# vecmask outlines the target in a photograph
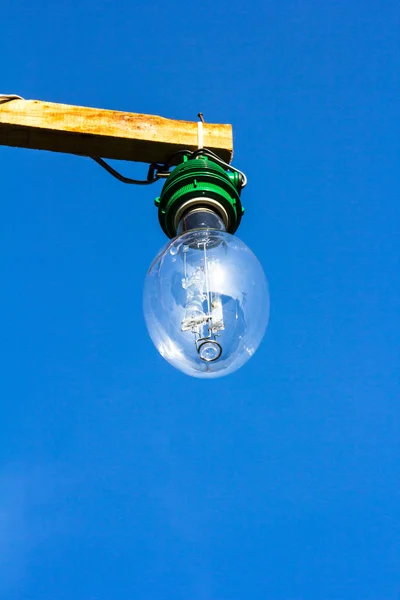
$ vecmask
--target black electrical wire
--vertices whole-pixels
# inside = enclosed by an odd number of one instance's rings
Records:
[[[161,178],[165,178],[169,176],[171,167],[179,164],[178,158],[186,156],[191,158],[195,158],[199,156],[206,156],[210,158],[225,169],[230,170],[239,174],[241,178],[241,187],[244,188],[248,180],[243,172],[222,160],[218,155],[206,148],[201,148],[195,151],[191,151],[187,149],[179,150],[170,157],[167,162],[163,164],[155,163],[150,164],[146,180],[137,180],[126,177],[117,171],[112,167],[103,159],[99,157],[91,157],[92,159],[114,177],[120,181],[127,184],[142,185],[146,185],[154,183]]]
[[[173,154],[165,164],[155,163],[150,163],[147,178],[146,180],[138,180],[126,177],[117,171],[103,159],[99,157],[90,157],[110,174],[120,181],[127,184],[142,185],[147,185],[155,182],[164,177],[168,177],[170,172],[169,169],[177,163],[175,162],[178,157],[192,155],[192,152],[188,150],[180,150]]]
[[[139,180],[128,178],[121,174],[112,167],[105,161],[99,157],[91,157],[92,159],[114,177],[120,181],[127,184],[142,185],[147,185],[155,182],[159,179],[156,177],[149,177],[145,180]],[[149,171],[150,174],[150,168]]]

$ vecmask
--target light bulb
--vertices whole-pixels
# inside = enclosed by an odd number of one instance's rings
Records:
[[[252,356],[262,340],[269,319],[269,298],[267,282],[260,263],[248,247],[236,237],[226,232],[222,220],[209,209],[196,209],[183,217],[178,228],[179,235],[165,245],[154,260],[146,277],[144,293],[144,313],[149,333],[160,354],[172,365],[183,372],[194,377],[209,378],[224,376],[238,369]]]

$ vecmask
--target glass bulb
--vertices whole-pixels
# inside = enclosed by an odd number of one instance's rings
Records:
[[[176,368],[193,377],[210,378],[224,376],[238,369],[252,356],[262,340],[269,319],[269,298],[267,282],[259,261],[245,244],[234,236],[218,229],[194,229],[185,232],[169,242],[159,253],[153,262],[146,277],[144,293],[144,313],[149,333],[160,354]]]

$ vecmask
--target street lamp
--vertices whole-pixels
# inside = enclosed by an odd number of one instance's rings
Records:
[[[149,333],[156,347],[164,358],[184,373],[197,377],[210,378],[226,375],[238,369],[254,354],[264,334],[269,319],[269,302],[268,287],[261,265],[246,245],[234,236],[243,215],[240,194],[246,182],[245,175],[223,160],[222,156],[230,160],[233,146],[231,125],[205,124],[201,112],[198,124],[161,118],[156,116],[71,106],[24,99],[14,94],[0,94],[0,145],[47,150],[90,156],[112,175],[124,183],[142,185],[152,184],[162,177],[167,177],[160,198],[156,199],[161,227],[170,239],[154,260],[146,277],[144,293],[144,313]],[[145,162],[150,165],[146,180],[136,180],[123,176],[102,159],[102,155],[109,158]]]
[[[159,252],[149,268],[144,287],[144,314],[149,333],[160,354],[172,365],[188,375],[203,378],[216,378],[233,372],[239,368],[252,356],[262,340],[269,319],[269,298],[267,282],[259,261],[246,245],[234,235],[240,223],[243,212],[239,194],[246,181],[244,175],[204,148],[196,152],[183,154],[181,161],[168,176],[160,197],[156,199],[160,225],[170,240]]]

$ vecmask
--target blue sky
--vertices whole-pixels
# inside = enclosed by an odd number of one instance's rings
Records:
[[[208,121],[234,124],[235,163],[250,179],[242,199],[247,210],[238,234],[262,261],[270,285],[271,317],[264,343],[246,366],[229,377],[211,381],[190,379],[169,366],[158,354],[147,335],[141,308],[143,282],[148,266],[165,241],[153,203],[160,187],[136,188],[118,183],[87,158],[0,147],[1,166],[0,273],[1,277],[0,600],[181,600],[395,600],[400,594],[399,286],[399,6],[395,1],[304,1],[169,3],[94,2],[86,0],[57,3],[2,0],[1,64],[1,91],[37,99],[155,114],[194,121],[201,110]],[[145,165],[121,164],[120,169],[134,177],[146,173]]]

